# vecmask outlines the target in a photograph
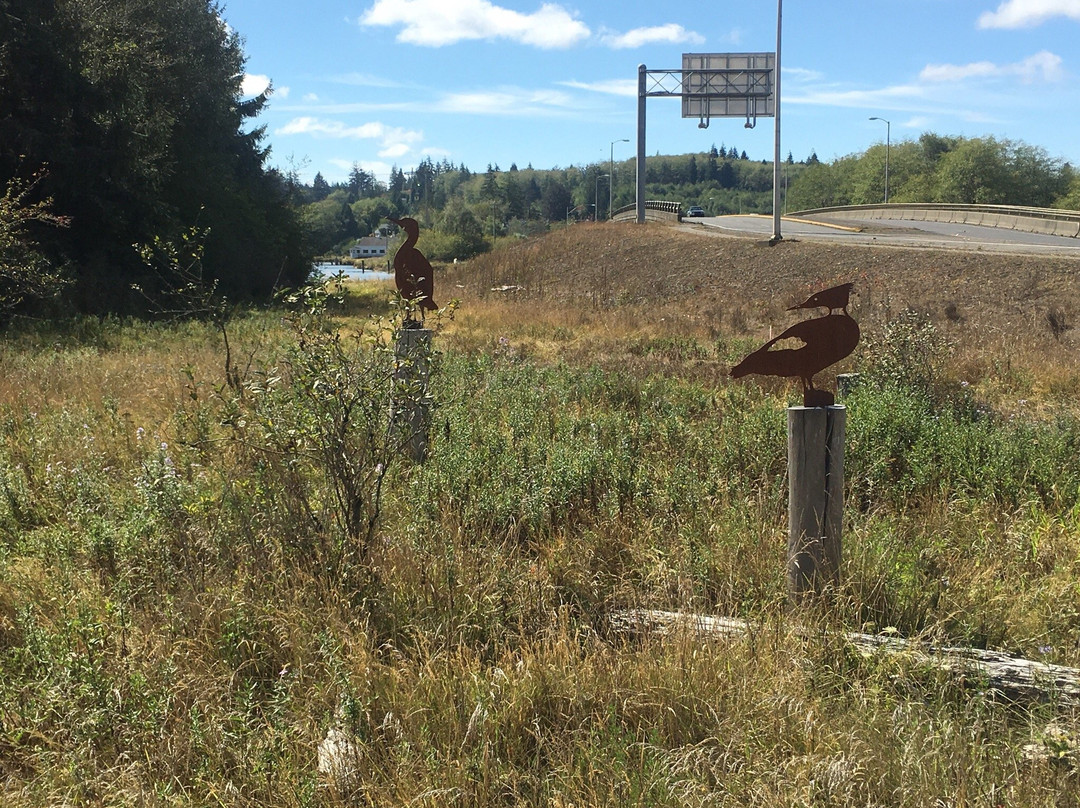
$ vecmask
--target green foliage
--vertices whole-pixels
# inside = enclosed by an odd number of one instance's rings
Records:
[[[335,578],[352,570],[364,572],[380,520],[383,481],[389,469],[395,465],[411,435],[394,417],[395,408],[408,408],[412,402],[426,403],[427,390],[412,384],[400,368],[431,362],[421,346],[401,356],[385,337],[401,330],[407,310],[391,323],[377,317],[353,334],[343,333],[329,318],[331,307],[344,301],[341,277],[305,287],[282,298],[293,311],[288,319],[295,339],[282,357],[251,376],[228,403],[227,419],[238,447],[243,447],[272,501],[265,504],[282,518],[289,514],[301,515],[292,544],[300,554],[309,554],[320,570]]]
[[[224,349],[224,377],[229,388],[240,389],[241,375],[234,363],[229,327],[237,308],[219,290],[220,282],[206,271],[204,257],[209,230],[192,227],[176,241],[167,241],[156,236],[151,244],[134,246],[146,266],[155,272],[154,284],[149,288],[135,284],[132,289],[146,297],[153,313],[170,317],[203,319],[213,324],[221,335]]]
[[[1059,197],[1055,202],[1055,207],[1063,208],[1067,210],[1080,211],[1080,173],[1070,166],[1066,166],[1067,170],[1064,172],[1067,180],[1066,188],[1063,196]]]
[[[1047,506],[1072,508],[1080,496],[1080,463],[1077,459],[1080,424],[1064,416],[1048,424],[1000,417],[977,403],[967,384],[951,382],[944,373],[949,345],[927,318],[910,310],[886,325],[879,335],[868,335],[863,344],[859,386],[847,403],[851,409],[852,439],[848,452],[858,470],[851,478],[854,493],[865,505],[886,495],[897,508],[912,497],[957,496],[994,501],[1013,508],[1034,500]]]
[[[156,236],[173,240],[201,215],[200,225],[211,227],[205,258],[208,270],[235,299],[268,297],[276,284],[300,284],[310,268],[285,179],[266,168],[261,129],[246,126],[266,103],[266,95],[243,101],[239,93],[244,61],[238,34],[225,25],[211,0],[139,0],[118,4],[65,0],[44,4],[22,0],[7,0],[4,5],[5,32],[15,26],[0,52],[0,103],[6,111],[0,147],[0,181],[11,180],[23,160],[51,167],[40,189],[54,200],[54,211],[70,219],[71,227],[40,238],[41,252],[55,262],[69,261],[80,266],[74,305],[93,311],[122,310],[139,304],[129,293],[130,284],[142,280],[144,268],[128,245],[149,242]]]
[[[944,365],[948,357],[949,345],[936,327],[924,313],[908,308],[886,323],[878,333],[871,332],[862,337],[860,368],[870,383],[880,387],[909,388],[928,395],[933,394],[942,378]]]
[[[889,150],[889,200],[895,202],[928,202],[978,204],[1006,204],[1042,207],[1062,207],[1061,197],[1069,186],[1070,171],[1058,161],[1050,158],[1043,149],[1020,142],[989,137],[968,139],[925,133],[918,140],[893,143]],[[829,164],[817,163],[796,175],[789,192],[788,208],[797,210],[838,205],[878,203],[884,198],[885,144],[879,144],[861,154],[842,157]]]
[[[27,297],[46,299],[57,296],[69,279],[55,269],[52,264],[38,249],[30,228],[36,225],[67,226],[69,221],[50,212],[51,198],[31,203],[28,198],[44,176],[44,172],[40,172],[29,180],[9,179],[0,200],[0,312],[7,312],[21,304]]]

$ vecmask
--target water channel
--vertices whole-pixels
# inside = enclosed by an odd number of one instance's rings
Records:
[[[348,280],[371,281],[389,280],[394,277],[392,272],[372,268],[362,269],[351,265],[329,264],[315,264],[315,271],[325,277],[332,277],[341,271]]]

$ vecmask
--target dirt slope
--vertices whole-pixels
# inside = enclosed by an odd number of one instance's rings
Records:
[[[750,239],[708,235],[699,228],[653,224],[640,225],[614,223],[576,226],[481,257],[451,275],[465,294],[498,295],[601,307],[625,305],[684,306],[698,317],[727,320],[748,330],[783,320],[782,310],[816,290],[844,281],[856,282],[853,307],[869,315],[916,308],[939,320],[997,332],[1042,330],[1049,333],[1048,316],[1053,311],[1070,323],[1080,318],[1080,260],[971,252],[867,246],[843,246],[790,240],[774,246]],[[490,292],[508,286],[512,291]]]

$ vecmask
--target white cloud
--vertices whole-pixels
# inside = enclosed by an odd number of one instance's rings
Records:
[[[1010,29],[1036,26],[1054,17],[1063,16],[1080,21],[1080,0],[1004,0],[994,12],[984,12],[978,19],[978,28],[1001,28]]]
[[[961,81],[967,79],[1001,75],[1001,69],[996,65],[987,61],[983,61],[961,65],[942,64],[934,65],[927,65],[921,72],[919,77],[925,81],[936,82]]]
[[[621,34],[606,31],[601,34],[600,41],[605,45],[614,49],[636,48],[657,42],[675,44],[690,44],[699,45],[704,43],[704,37],[677,24],[671,23],[664,25],[638,28]]]
[[[802,82],[814,82],[823,80],[823,74],[819,71],[802,68],[790,68],[782,65],[782,78]]]
[[[314,93],[306,93],[302,98],[302,102],[311,104],[319,102],[319,96]]]
[[[922,80],[935,83],[948,82],[958,82],[970,79],[1009,77],[1018,77],[1025,83],[1061,81],[1064,77],[1063,62],[1061,57],[1047,51],[1041,51],[1020,62],[1000,65],[987,61],[983,61],[961,65],[942,64],[938,65],[927,65],[919,75]]]
[[[623,97],[637,97],[638,91],[638,79],[613,79],[593,82],[565,81],[559,83],[563,86],[605,94]]]
[[[378,140],[381,148],[380,157],[399,157],[409,152],[413,146],[423,140],[423,132],[395,127],[389,127],[380,122],[371,122],[356,126],[349,126],[339,121],[319,119],[312,117],[302,117],[294,119],[277,130],[276,135],[306,135],[335,139]]]
[[[785,103],[807,104],[855,108],[874,108],[891,109],[910,106],[911,104],[925,101],[926,91],[917,85],[897,85],[873,90],[845,90],[822,87],[807,90],[784,98]]]
[[[375,0],[375,4],[361,15],[360,23],[369,26],[402,27],[396,39],[404,43],[432,47],[438,47],[468,40],[489,40],[504,39],[544,49],[568,48],[588,38],[591,33],[588,27],[560,5],[545,3],[533,13],[523,13],[495,5],[487,0]]]
[[[268,76],[259,74],[245,74],[242,80],[241,87],[241,93],[243,97],[253,97],[258,95],[265,91],[271,84],[271,80]]]
[[[733,28],[726,34],[721,37],[721,41],[725,42],[732,45],[740,45],[743,41],[745,37],[745,31],[740,28]]]
[[[445,95],[433,108],[440,112],[509,116],[552,116],[563,115],[577,107],[573,100],[568,94],[553,90],[525,90],[517,88],[503,88],[498,90],[479,92],[453,93]]]
[[[407,144],[403,143],[394,143],[383,149],[378,152],[379,158],[392,159],[399,158],[405,156],[411,151],[411,147]]]

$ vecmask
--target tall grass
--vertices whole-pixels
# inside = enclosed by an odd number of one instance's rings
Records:
[[[1017,651],[1062,664],[1080,665],[1080,458],[1080,423],[1063,408],[1052,418],[998,410],[979,396],[989,376],[959,385],[953,357],[926,333],[914,347],[946,352],[930,377],[897,378],[881,354],[859,358],[865,382],[849,398],[844,584],[833,614],[807,637],[784,607],[786,387],[728,383],[725,370],[746,335],[710,333],[550,308],[537,313],[528,334],[508,322],[461,315],[437,335],[432,452],[424,465],[387,462],[377,530],[347,564],[335,550],[356,543],[318,458],[267,438],[311,435],[313,369],[304,369],[280,313],[255,313],[235,323],[234,356],[250,357],[248,379],[260,385],[280,371],[272,408],[237,400],[222,377],[218,336],[196,324],[156,326],[106,321],[9,335],[0,359],[0,802],[6,805],[894,805],[1077,806],[1077,716],[1052,705],[1002,705],[978,687],[903,658],[861,658],[844,645],[836,628],[883,629]],[[606,619],[613,609],[639,605],[744,615],[759,627],[742,639],[631,639],[613,634]],[[369,313],[386,314],[381,297],[355,294],[324,335],[359,333]],[[386,371],[355,366],[354,389]],[[882,334],[892,350],[913,351],[898,334]]]

